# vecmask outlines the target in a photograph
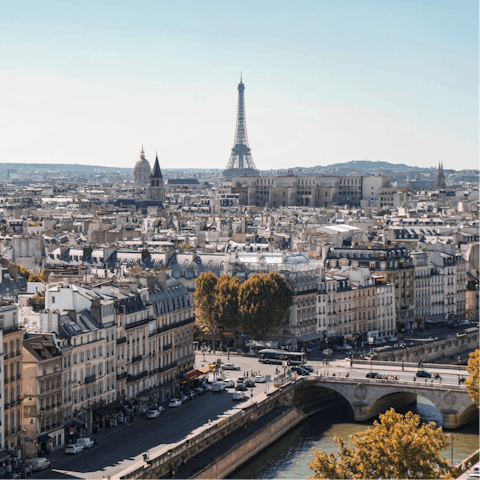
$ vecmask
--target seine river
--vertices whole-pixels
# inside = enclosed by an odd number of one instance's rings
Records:
[[[335,413],[333,414],[318,414],[311,417],[284,436],[238,470],[228,478],[241,479],[306,479],[312,475],[308,465],[313,458],[312,447],[329,452],[331,450],[336,451],[336,445],[333,439],[336,435],[347,439],[349,434],[363,430],[374,422],[350,423],[341,418],[341,414]],[[457,430],[446,433],[453,433],[454,438],[453,447],[453,457],[454,463],[460,462],[477,449],[479,444],[479,436],[478,423],[476,421]],[[405,414],[409,409],[419,414],[425,422],[435,421],[438,426],[442,426],[442,418],[438,409],[425,399],[419,397],[416,407],[398,411]],[[447,448],[443,453],[449,460],[451,457],[451,447],[450,440]]]

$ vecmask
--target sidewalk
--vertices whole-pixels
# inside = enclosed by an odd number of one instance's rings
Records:
[[[184,463],[171,468],[176,468],[175,472],[175,476],[168,476],[162,478],[169,478],[186,479],[190,478],[205,467],[213,462],[237,444],[241,442],[257,432],[278,416],[292,407],[279,407],[276,409],[272,410],[254,422],[247,428],[240,428],[230,433],[220,441],[215,443],[188,460]]]

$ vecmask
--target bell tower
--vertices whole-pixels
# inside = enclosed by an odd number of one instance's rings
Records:
[[[152,174],[151,172],[150,178],[149,185],[147,189],[147,200],[160,200],[163,204],[165,201],[165,192],[163,180],[163,176],[159,165],[158,154],[157,152]]]

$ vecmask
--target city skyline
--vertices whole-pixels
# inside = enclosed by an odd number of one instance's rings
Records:
[[[76,5],[53,2],[17,2],[4,8],[2,76],[4,80],[2,126],[6,140],[0,146],[2,161],[60,163],[132,167],[143,142],[148,160],[153,164],[155,147],[163,168],[226,168],[235,127],[238,80],[243,70],[249,139],[259,170],[340,163],[361,159],[430,167],[442,160],[446,169],[478,169],[477,123],[478,5],[469,1],[456,6],[448,2],[371,2],[361,5],[351,1],[338,4],[307,2],[295,8],[285,2],[244,3],[243,17],[249,21],[239,27],[237,8],[216,2],[200,6],[191,1],[179,6],[145,1],[134,6],[124,2]]]

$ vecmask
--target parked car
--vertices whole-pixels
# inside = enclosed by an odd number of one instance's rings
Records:
[[[314,368],[308,365],[304,364],[301,367],[306,370],[310,372],[314,372]]]
[[[246,397],[244,392],[242,391],[234,391],[233,394],[232,399],[235,400],[244,400]]]
[[[236,391],[246,391],[247,389],[247,387],[245,383],[239,383],[235,388]]]
[[[195,390],[198,396],[202,395],[206,393],[206,390],[202,387],[197,387],[196,390]]]
[[[235,381],[232,379],[225,379],[224,382],[225,388],[234,388],[235,386]]]
[[[81,453],[84,449],[84,447],[82,445],[78,444],[68,444],[65,448],[65,454],[76,454]]]
[[[76,444],[82,445],[81,446],[85,449],[91,448],[94,446],[94,442],[91,438],[87,437],[83,437],[85,438],[81,438],[77,439]]]
[[[418,370],[416,374],[417,377],[422,377],[431,378],[432,376],[433,375],[429,372],[421,370]]]
[[[147,418],[150,419],[154,419],[159,417],[160,416],[160,412],[158,410],[154,409],[147,411]]]
[[[187,395],[181,394],[180,397],[180,401],[181,399],[182,403],[187,403],[189,401],[189,397],[185,396]]]
[[[391,342],[396,342],[398,340],[397,337],[392,336],[388,338],[388,341]]]
[[[44,457],[35,457],[30,460],[30,464],[32,468],[33,471],[38,471],[50,468],[50,464],[49,460]]]
[[[198,396],[196,391],[194,390],[193,390],[188,393],[188,396],[191,401],[192,400],[196,398]]]
[[[256,375],[254,379],[255,383],[265,383],[266,381],[266,377],[262,375]]]
[[[168,406],[172,408],[178,407],[182,405],[182,401],[176,398],[174,398],[170,400]]]
[[[369,372],[366,374],[366,378],[373,378],[373,379],[377,378],[380,374],[377,372]]]
[[[222,365],[222,368],[225,370],[240,370],[240,367],[231,363],[226,363]]]

